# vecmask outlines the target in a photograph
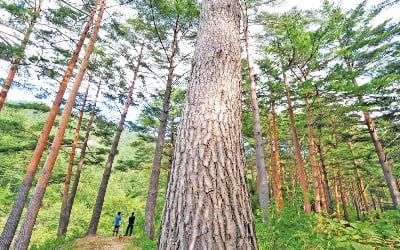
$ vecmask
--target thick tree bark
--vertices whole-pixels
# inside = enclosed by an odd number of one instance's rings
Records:
[[[105,6],[105,0],[101,0],[99,13],[96,20],[92,35],[79,71],[77,75],[73,86],[61,117],[59,127],[52,144],[50,152],[46,160],[40,177],[37,184],[32,198],[29,205],[27,213],[16,240],[15,249],[25,249],[28,247],[32,232],[40,206],[42,200],[52,171],[54,167],[68,123],[77,94],[89,62],[90,56],[93,50],[95,41],[96,41]]]
[[[132,97],[140,66],[142,57],[143,50],[144,44],[142,46],[135,69],[132,81],[128,92],[123,111],[121,115],[120,121],[114,137],[114,138],[108,157],[103,174],[96,201],[93,211],[90,223],[88,230],[87,235],[96,235],[98,226],[105,197],[108,183],[111,173],[113,162],[115,157],[117,153],[117,149],[119,144],[120,138],[124,128],[124,125],[128,111],[132,101]]]
[[[170,105],[170,97],[172,90],[173,78],[175,66],[174,60],[177,52],[178,46],[179,18],[177,18],[175,25],[173,40],[172,42],[171,55],[169,58],[169,71],[166,86],[164,98],[163,107],[160,119],[160,124],[158,130],[158,135],[156,145],[155,154],[153,160],[152,174],[151,175],[147,200],[145,214],[145,221],[144,230],[149,238],[153,239],[155,230],[154,221],[157,197],[158,195],[158,188],[161,165],[165,135],[168,121],[168,116]]]
[[[263,214],[262,218],[264,222],[268,219],[269,199],[269,191],[267,179],[265,162],[263,141],[263,137],[261,129],[261,124],[259,112],[259,108],[257,98],[254,70],[251,51],[250,38],[248,23],[248,17],[246,1],[242,1],[243,5],[242,7],[243,13],[242,18],[245,41],[250,84],[250,94],[253,117],[253,129],[255,141],[256,157],[256,163],[258,175],[258,195],[260,206],[262,210]]]
[[[271,141],[272,141],[271,145],[272,157],[273,164],[271,164],[273,168],[274,182],[274,194],[277,202],[277,206],[278,212],[278,214],[283,207],[282,185],[281,176],[280,158],[279,149],[279,142],[278,137],[277,124],[275,108],[275,104],[274,97],[271,97],[272,100],[271,105],[271,116],[272,120],[271,124],[272,136]]]
[[[341,200],[342,202],[343,212],[345,220],[350,221],[349,213],[348,212],[348,208],[347,199],[346,190],[344,184],[343,177],[340,170],[337,174],[338,176],[339,184]]]
[[[36,23],[38,17],[39,17],[42,10],[42,7],[44,0],[40,0],[40,1],[35,11],[35,12],[34,16],[30,22],[27,30],[24,36],[19,49],[21,50],[21,55],[17,55],[13,61],[12,61],[10,69],[7,76],[6,80],[3,85],[0,94],[0,112],[2,109],[9,90],[12,84],[17,71],[22,59],[23,59],[26,47],[28,43],[34,27]]]
[[[377,132],[374,120],[367,109],[363,110],[364,120],[373,143],[385,178],[395,210],[400,204],[400,195],[399,190],[397,187],[396,182],[393,176],[391,168],[389,164],[388,159],[385,153]],[[351,73],[353,70],[351,62],[349,59],[345,59],[348,68]],[[360,104],[365,104],[364,100],[362,96],[358,96],[358,101],[359,99]],[[353,82],[354,86],[358,86],[357,80],[353,77]]]
[[[168,186],[162,219],[161,231],[158,244],[158,249],[257,249],[257,243],[249,198],[244,158],[241,116],[241,96],[240,19],[240,3],[236,0],[203,0],[199,30],[193,64],[192,79],[189,85],[176,144],[170,182]]]
[[[295,126],[295,121],[293,108],[291,98],[289,83],[285,72],[283,72],[283,77],[284,81],[285,89],[288,105],[288,111],[289,115],[290,127],[291,132],[295,151],[296,165],[299,178],[300,185],[302,189],[303,193],[304,207],[305,212],[310,213],[311,211],[311,206],[309,198],[308,181],[307,173],[305,169],[304,163],[301,154],[301,150],[299,140],[299,138],[297,134],[297,130]]]
[[[310,103],[309,96],[307,95],[305,96],[306,108],[307,126],[308,130],[309,144],[309,154],[312,173],[313,184],[314,192],[314,200],[315,210],[316,214],[321,212],[321,208],[320,185],[320,173],[318,164],[316,158],[316,151],[315,138],[313,128],[313,121]]]
[[[22,214],[31,186],[44,150],[46,146],[51,130],[57,115],[68,83],[80,53],[82,47],[95,15],[97,8],[97,3],[93,8],[93,9],[83,30],[80,37],[67,68],[59,87],[57,94],[54,101],[47,120],[43,128],[39,138],[34,152],[30,162],[26,171],[26,174],[23,181],[16,198],[14,204],[0,238],[0,249],[8,249],[12,241]]]
[[[68,196],[68,199],[66,209],[65,222],[63,226],[63,228],[61,232],[62,235],[66,235],[73,205],[76,195],[78,187],[83,166],[84,162],[86,158],[86,152],[89,139],[90,133],[93,127],[93,123],[95,118],[95,112],[99,95],[100,94],[101,84],[99,84],[98,87],[96,95],[92,108],[90,115],[90,118],[86,128],[86,132],[84,140],[81,147],[81,152],[79,161],[76,170],[73,184],[71,188],[71,190]]]
[[[74,139],[71,147],[71,151],[69,157],[69,162],[64,183],[64,186],[62,199],[62,203],[60,211],[59,224],[57,233],[57,237],[65,236],[66,228],[66,220],[67,210],[66,210],[68,199],[68,195],[70,187],[70,184],[75,157],[77,145],[78,145],[81,127],[85,108],[91,81],[92,81],[92,72],[91,72],[83,101],[79,114],[77,125],[75,130]]]

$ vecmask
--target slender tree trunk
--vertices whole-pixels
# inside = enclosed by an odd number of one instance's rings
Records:
[[[353,203],[356,210],[357,215],[357,219],[360,220],[361,220],[361,215],[360,217],[361,211],[360,205],[359,201],[354,184],[352,181],[350,184],[351,190],[351,194],[353,199]]]
[[[159,177],[160,173],[164,142],[165,136],[168,120],[168,116],[170,105],[170,97],[172,90],[173,79],[175,66],[174,61],[178,47],[179,18],[179,16],[176,21],[175,26],[170,58],[169,59],[169,71],[166,86],[164,98],[163,107],[160,119],[160,125],[158,129],[158,135],[156,145],[155,154],[153,160],[153,165],[152,172],[150,180],[145,213],[145,221],[144,230],[149,238],[152,239],[154,238],[154,233],[155,229],[154,222],[155,212],[158,193]]]
[[[372,191],[370,191],[370,194],[373,205],[374,210],[377,210],[376,203],[375,204],[375,199],[374,199]]]
[[[318,164],[316,158],[316,153],[315,138],[313,128],[313,121],[309,97],[308,95],[305,96],[306,108],[307,124],[309,140],[309,154],[312,173],[313,184],[314,192],[314,200],[316,214],[321,212],[321,204],[320,189],[319,185],[320,181],[320,174]]]
[[[73,55],[64,74],[47,120],[43,128],[39,138],[34,152],[30,162],[26,171],[26,174],[23,181],[16,198],[14,204],[0,238],[0,249],[8,249],[10,246],[16,231],[23,210],[35,175],[41,158],[49,137],[53,125],[57,115],[68,83],[71,76],[86,37],[94,18],[97,8],[97,3],[93,9],[83,30],[80,36],[80,38],[73,53]]]
[[[274,172],[274,180],[276,189],[275,191],[275,195],[277,202],[278,213],[283,207],[282,185],[281,176],[280,158],[279,149],[279,144],[277,126],[277,122],[275,110],[275,104],[274,97],[271,97],[272,100],[271,103],[272,129],[271,127],[272,133],[272,138],[273,142],[272,149],[272,160],[274,163],[273,165],[275,169]]]
[[[0,94],[0,112],[2,109],[9,90],[12,84],[17,71],[22,59],[23,59],[25,52],[26,47],[29,41],[38,17],[39,17],[42,10],[42,7],[44,0],[40,0],[35,12],[34,16],[30,22],[27,30],[22,41],[19,49],[21,54],[17,55],[16,56],[13,60],[10,68],[5,82],[2,87]]]
[[[294,150],[295,148],[296,165],[299,178],[300,185],[303,191],[304,207],[305,212],[310,213],[311,211],[311,206],[309,198],[308,183],[308,179],[303,160],[301,154],[301,150],[299,140],[297,133],[297,130],[295,126],[294,110],[292,104],[289,83],[285,72],[283,72],[283,77],[284,81],[285,89],[288,105],[288,109],[290,125],[290,128],[293,140]]]
[[[92,71],[89,77],[89,82],[87,86],[82,106],[79,113],[78,122],[75,130],[74,139],[72,144],[71,151],[69,157],[69,162],[65,179],[63,194],[62,199],[62,203],[60,211],[59,224],[57,233],[57,237],[64,236],[66,231],[65,227],[66,221],[66,215],[67,211],[66,210],[69,190],[73,167],[75,158],[76,150],[79,141],[80,131],[82,124],[83,117],[90,85],[92,78]]]
[[[265,161],[263,141],[263,137],[261,129],[261,124],[259,112],[259,108],[257,98],[255,78],[251,50],[249,29],[248,28],[248,17],[246,1],[242,1],[242,11],[243,13],[242,18],[245,41],[250,84],[250,93],[251,103],[253,114],[253,129],[255,141],[256,153],[256,163],[258,175],[258,196],[260,204],[263,214],[262,219],[264,223],[268,219],[269,199],[269,191],[267,179]]]
[[[361,195],[364,205],[366,211],[369,212],[370,210],[370,208],[366,192],[366,188],[363,182],[362,176],[360,172],[359,165],[359,164],[355,158],[355,154],[352,147],[352,143],[350,141],[348,144],[352,155],[353,157],[353,162],[357,179],[358,188],[360,191]]]
[[[135,69],[133,79],[128,92],[123,111],[121,115],[120,121],[117,129],[115,135],[108,157],[99,189],[95,205],[93,211],[90,223],[88,230],[87,235],[96,235],[98,226],[105,197],[108,183],[111,173],[113,163],[117,150],[121,135],[123,131],[124,125],[128,111],[132,101],[132,97],[141,62],[144,44],[142,46]]]
[[[379,204],[380,209],[383,214],[384,211],[383,198],[380,196],[378,196]]]
[[[400,201],[400,194],[398,189],[394,178],[387,158],[380,141],[375,127],[375,123],[368,111],[363,111],[366,125],[367,125],[370,135],[375,147],[379,160],[382,169],[385,177],[385,180],[389,189],[390,195],[395,209],[399,207]]]
[[[251,174],[252,186],[251,188],[256,192],[257,192],[257,189],[253,186],[256,185],[257,187],[257,178],[254,170],[254,166],[252,158],[253,154],[253,148],[251,148],[250,151],[250,170]]]
[[[338,178],[335,173],[335,171],[333,171],[334,185],[334,191],[336,203],[335,209],[336,207],[336,217],[339,221],[341,219],[340,204],[340,198],[338,188]]]
[[[90,56],[93,50],[95,41],[96,41],[105,6],[105,0],[101,0],[100,9],[93,32],[80,69],[78,73],[61,117],[59,127],[52,144],[50,152],[46,160],[40,177],[37,184],[32,198],[29,205],[28,210],[23,223],[16,240],[15,249],[26,249],[28,246],[39,209],[52,171],[60,148],[74,103],[80,86],[89,62]]]
[[[192,77],[187,93],[176,144],[173,164],[164,207],[158,249],[258,249],[249,198],[244,158],[241,116],[241,89],[240,24],[240,3],[236,0],[203,0],[199,30],[193,64]]]
[[[340,190],[340,194],[342,203],[343,211],[345,220],[350,221],[349,215],[348,213],[348,209],[347,198],[346,191],[343,180],[343,175],[342,177],[341,171],[338,171],[338,177]]]
[[[382,169],[384,174],[385,180],[387,184],[393,204],[395,210],[399,206],[400,202],[400,196],[399,189],[397,188],[395,180],[393,176],[391,168],[389,164],[388,159],[385,153],[377,133],[374,119],[371,116],[368,110],[366,108],[363,112],[364,117],[364,121],[368,129],[371,139],[373,143]],[[346,64],[351,73],[353,70],[350,60],[346,59]],[[365,103],[362,96],[358,96],[358,99],[361,104]],[[354,86],[358,86],[356,79],[353,79]]]
[[[319,191],[321,202],[321,210],[323,210],[327,211],[326,197],[325,194],[323,186],[323,178],[321,166],[319,160],[317,164],[318,166],[318,172],[320,173],[319,184]]]
[[[99,84],[98,87],[96,95],[90,115],[90,118],[86,128],[86,132],[84,140],[81,147],[81,152],[75,175],[74,181],[69,194],[66,208],[65,223],[61,232],[62,235],[66,235],[73,205],[76,195],[78,187],[83,166],[84,162],[86,158],[86,152],[89,139],[90,133],[93,127],[93,123],[95,118],[95,112],[99,95],[100,94],[101,84]]]
[[[317,148],[319,153],[321,166],[322,180],[322,184],[325,196],[327,213],[330,214],[332,214],[333,213],[331,196],[331,191],[329,185],[327,168],[326,167],[324,157],[325,159],[324,153],[323,155],[322,149],[320,144],[317,144]]]

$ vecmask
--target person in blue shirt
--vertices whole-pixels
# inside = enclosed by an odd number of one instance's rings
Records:
[[[118,231],[121,224],[122,217],[121,216],[121,212],[117,212],[119,213],[115,216],[114,228],[113,233],[113,237],[115,232],[115,236],[118,236]]]

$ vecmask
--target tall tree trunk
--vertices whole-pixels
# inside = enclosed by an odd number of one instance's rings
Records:
[[[253,117],[253,129],[255,141],[256,153],[256,163],[258,175],[258,196],[261,209],[263,213],[262,219],[264,223],[268,219],[269,199],[269,191],[267,179],[265,162],[263,141],[263,137],[261,129],[261,124],[259,112],[259,108],[257,99],[255,79],[252,57],[251,52],[250,37],[248,23],[248,17],[246,1],[242,1],[242,11],[243,13],[242,18],[245,41],[250,84],[250,94]]]
[[[343,211],[345,220],[350,221],[350,220],[348,212],[348,208],[347,199],[346,190],[344,184],[343,177],[340,170],[339,170],[337,174],[338,176],[340,190],[340,194],[342,203]]]
[[[314,202],[316,214],[321,212],[321,204],[320,189],[319,185],[320,181],[320,174],[318,164],[316,158],[316,151],[315,138],[313,128],[313,121],[310,102],[309,97],[308,95],[305,96],[306,108],[307,126],[308,130],[309,142],[309,154],[312,173],[313,184],[314,192]]]
[[[192,78],[189,84],[176,144],[170,182],[169,181],[163,213],[160,236],[157,249],[258,249],[249,198],[244,158],[241,116],[241,86],[240,27],[240,3],[236,0],[203,0],[199,30],[193,63]]]
[[[364,205],[366,211],[369,212],[370,210],[370,208],[366,192],[366,187],[363,182],[362,176],[360,172],[359,165],[358,161],[355,158],[355,154],[352,147],[352,143],[350,141],[348,144],[352,155],[353,157],[353,162],[357,179],[357,185],[361,195]]]
[[[56,160],[58,155],[59,150],[64,137],[65,132],[74,103],[80,86],[89,62],[90,56],[93,50],[100,26],[100,25],[105,7],[105,0],[101,0],[99,13],[96,20],[92,35],[79,71],[77,75],[73,86],[61,117],[59,126],[51,147],[50,152],[46,160],[40,177],[38,181],[32,198],[29,205],[27,213],[16,240],[15,249],[26,249],[28,246],[41,202],[44,196],[47,185]]]
[[[101,84],[99,84],[98,87],[96,95],[92,108],[90,115],[90,118],[86,128],[86,132],[84,140],[82,144],[81,149],[80,158],[76,169],[74,181],[69,194],[66,209],[65,221],[63,224],[63,228],[61,232],[62,235],[66,235],[73,205],[77,191],[84,162],[86,158],[86,152],[89,139],[90,133],[93,127],[93,123],[95,118],[95,112],[99,95],[100,94]]]
[[[275,108],[275,101],[273,95],[271,98],[271,104],[272,128],[271,126],[272,134],[272,138],[273,142],[272,149],[272,160],[274,163],[273,165],[275,169],[273,170],[274,176],[274,181],[276,190],[275,191],[275,195],[277,202],[278,213],[283,207],[282,185],[281,176],[280,158],[279,149],[279,144],[277,126],[277,122]]]
[[[60,211],[59,224],[57,233],[57,237],[65,236],[66,211],[69,190],[73,167],[75,158],[76,150],[79,140],[80,132],[85,108],[91,81],[92,81],[92,72],[91,72],[85,94],[81,109],[80,108],[79,115],[77,125],[75,130],[74,139],[71,147],[71,151],[69,157],[69,162],[65,179],[62,199],[62,203]]]
[[[354,206],[356,210],[357,216],[357,220],[361,220],[361,215],[360,217],[361,211],[360,205],[359,201],[358,196],[356,192],[356,190],[354,186],[354,183],[352,182],[350,183],[351,193],[352,197]]]
[[[284,81],[285,89],[288,105],[288,111],[289,115],[290,127],[291,132],[295,151],[296,165],[299,178],[300,185],[302,189],[303,193],[304,207],[305,212],[310,213],[311,211],[311,206],[309,198],[308,181],[307,173],[305,169],[304,163],[301,155],[301,151],[299,139],[295,125],[294,111],[292,104],[289,83],[285,72],[283,72],[283,77]]]
[[[377,210],[376,203],[372,192],[370,189],[370,194],[373,206],[374,210]]]
[[[325,194],[323,186],[323,178],[322,171],[320,163],[320,161],[319,160],[317,164],[318,166],[318,170],[320,174],[319,183],[319,191],[321,202],[321,210],[323,210],[327,211],[326,197]]]
[[[399,206],[400,202],[400,195],[399,190],[397,187],[396,182],[393,176],[391,168],[389,164],[388,159],[385,153],[377,133],[374,119],[371,116],[368,110],[364,108],[363,113],[364,117],[364,121],[367,127],[376,152],[387,184],[394,207],[395,209]],[[350,60],[346,58],[346,64],[350,72],[354,71],[353,70]],[[358,96],[358,99],[361,105],[365,103],[362,96]],[[353,77],[353,82],[354,86],[358,86],[357,80]]]
[[[0,94],[0,112],[2,109],[9,90],[12,84],[17,71],[22,59],[23,59],[25,52],[26,47],[28,43],[34,27],[36,23],[38,17],[39,17],[42,10],[42,7],[44,0],[40,0],[33,17],[29,24],[28,28],[24,36],[20,46],[19,48],[21,54],[16,55],[15,59],[12,60],[11,66],[8,73],[6,80],[3,85]]]
[[[132,82],[131,83],[127,97],[117,130],[116,131],[114,138],[108,157],[103,174],[96,201],[93,211],[90,223],[88,230],[87,235],[96,235],[98,226],[105,197],[108,183],[111,173],[113,163],[117,150],[121,135],[123,131],[124,125],[128,111],[132,101],[132,97],[136,81],[141,63],[144,44],[141,49],[135,69]]]
[[[73,55],[64,74],[47,120],[42,130],[32,157],[27,169],[23,182],[16,197],[14,204],[0,238],[0,249],[8,249],[12,241],[19,223],[31,186],[44,150],[46,146],[51,130],[57,115],[68,83],[80,53],[82,47],[95,15],[97,8],[97,3],[96,3],[80,36],[80,38],[73,53]]]
[[[149,238],[152,239],[154,238],[154,233],[155,229],[154,222],[156,204],[158,193],[159,177],[160,173],[164,142],[165,136],[168,120],[168,116],[170,105],[170,97],[172,89],[173,80],[175,65],[174,61],[178,48],[179,16],[176,20],[173,39],[171,51],[171,55],[169,58],[169,71],[166,86],[164,98],[163,107],[160,119],[160,125],[158,129],[158,135],[157,139],[155,152],[153,160],[153,164],[148,193],[145,214],[145,221],[144,230]]]
[[[338,178],[335,172],[336,171],[333,171],[334,185],[334,191],[336,203],[335,209],[336,211],[336,217],[339,221],[341,219],[340,204],[340,200],[338,184]]]
[[[317,144],[317,147],[320,158],[320,164],[321,170],[322,176],[321,174],[322,180],[322,184],[325,196],[326,206],[327,212],[328,214],[332,214],[333,213],[331,195],[331,191],[329,186],[328,175],[327,169],[325,163],[325,157],[322,151],[322,148],[320,144]]]
[[[252,158],[253,154],[253,148],[251,148],[250,151],[250,171],[252,183],[251,188],[253,190],[256,192],[257,192],[257,189],[253,186],[256,185],[257,185],[257,177],[254,170],[254,166]]]

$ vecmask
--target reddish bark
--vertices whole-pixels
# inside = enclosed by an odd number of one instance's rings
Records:
[[[67,209],[68,195],[72,173],[75,157],[77,145],[79,141],[79,137],[85,108],[90,85],[92,78],[92,71],[89,77],[89,82],[87,86],[83,102],[79,114],[77,125],[75,130],[74,139],[71,147],[71,151],[69,157],[69,162],[65,179],[62,199],[62,203],[60,211],[59,224],[57,234],[58,237],[65,236],[65,231],[66,233],[65,227],[67,212],[66,207]]]
[[[57,133],[53,141],[50,152],[46,160],[40,177],[38,181],[32,198],[29,205],[27,213],[16,240],[15,249],[25,249],[28,247],[32,232],[35,223],[42,199],[43,199],[48,182],[56,160],[58,155],[59,150],[64,137],[65,132],[73,106],[83,78],[88,65],[91,54],[97,37],[105,7],[105,0],[101,0],[99,13],[96,20],[92,35],[79,71],[77,75],[73,86],[61,117]]]
[[[295,121],[293,108],[291,98],[289,83],[285,72],[283,72],[283,77],[284,81],[285,89],[288,105],[288,109],[290,125],[290,128],[293,140],[294,150],[295,148],[296,165],[299,178],[300,185],[302,189],[303,193],[304,207],[305,212],[310,213],[311,211],[311,206],[309,198],[308,184],[308,180],[307,173],[305,169],[303,160],[301,154],[301,150],[300,146],[299,139],[295,125]]]
[[[9,90],[12,84],[17,71],[21,61],[24,56],[25,50],[30,38],[30,36],[32,33],[38,17],[39,17],[42,10],[42,7],[44,0],[40,0],[40,1],[37,8],[36,8],[34,16],[30,22],[28,28],[20,45],[21,55],[17,55],[15,59],[12,61],[11,66],[6,79],[5,83],[4,83],[0,93],[0,112],[2,109]]]
[[[14,204],[0,238],[0,248],[9,248],[16,231],[27,198],[42,155],[45,148],[53,125],[57,115],[68,83],[80,53],[82,47],[93,20],[95,14],[97,9],[97,3],[94,7],[82,32],[71,59],[61,82],[51,109],[49,115],[40,135],[39,139],[30,162],[26,171],[26,174],[23,181],[16,198]]]
[[[76,195],[78,187],[83,166],[84,162],[86,158],[86,152],[89,139],[90,133],[92,129],[95,116],[95,112],[99,95],[100,94],[101,84],[99,84],[98,87],[96,95],[90,115],[90,118],[86,128],[86,132],[84,140],[81,147],[81,152],[79,162],[77,166],[74,178],[74,181],[70,192],[68,196],[68,200],[66,210],[65,223],[64,228],[63,228],[61,233],[62,235],[66,235],[67,230],[73,205]]]

